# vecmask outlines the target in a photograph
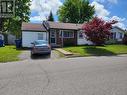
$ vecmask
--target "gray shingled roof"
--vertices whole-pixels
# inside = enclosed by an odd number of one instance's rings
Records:
[[[29,31],[46,31],[45,26],[44,28],[43,24],[33,23],[22,23],[22,30],[26,31],[24,30]]]
[[[70,30],[75,30],[82,29],[82,25],[84,24],[79,24],[67,23],[53,22],[48,21],[47,24],[48,22],[48,27],[51,29],[62,29],[67,30],[65,29]],[[33,23],[22,23],[22,30],[31,31],[46,31],[46,29],[43,24]]]
[[[49,27],[51,29],[64,29],[75,30],[82,29],[82,25],[84,24],[79,24],[67,23],[53,22],[48,21]]]

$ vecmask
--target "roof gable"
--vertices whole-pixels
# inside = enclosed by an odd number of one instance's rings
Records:
[[[126,33],[124,32],[126,31],[121,28],[117,26],[113,26],[112,31],[118,29],[116,30]]]

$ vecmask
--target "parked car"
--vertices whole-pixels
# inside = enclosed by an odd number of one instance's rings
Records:
[[[37,40],[32,43],[30,44],[32,44],[31,55],[38,54],[51,54],[51,48],[47,41],[43,40]]]

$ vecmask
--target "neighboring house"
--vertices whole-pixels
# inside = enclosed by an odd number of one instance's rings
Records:
[[[4,40],[4,37],[1,33],[0,36],[0,40]]]
[[[5,45],[6,44],[13,45],[15,44],[16,36],[11,34],[5,34],[7,35],[3,34],[0,34],[0,40],[4,40]]]
[[[124,36],[125,32],[126,31],[116,26],[114,26],[111,30],[112,35],[111,38],[111,39],[115,40],[119,42],[121,42]]]
[[[22,24],[22,46],[25,47],[31,47],[31,43],[36,40],[47,40],[51,45],[51,46],[55,47],[59,47],[71,45],[83,45],[88,44],[86,45],[90,45],[94,44],[90,41],[86,40],[85,35],[83,35],[82,30],[82,26],[83,24],[64,23],[56,22],[45,21],[41,24],[25,23]],[[119,37],[122,37],[123,39],[124,33],[124,32],[119,29],[117,28],[119,27],[115,27],[110,31],[114,33],[113,34],[114,35],[115,31],[117,36],[112,36],[114,37],[115,40],[115,38],[119,40],[120,40]],[[123,36],[119,36],[119,35],[121,35]],[[120,34],[121,33],[123,34]]]
[[[12,34],[8,34],[7,37],[7,43],[10,45],[14,45],[15,44],[16,36]]]

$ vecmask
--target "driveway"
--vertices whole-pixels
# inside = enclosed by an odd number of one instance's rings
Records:
[[[126,55],[124,56],[120,56],[112,57],[114,56],[106,57],[90,57],[70,58],[64,59],[46,60],[24,60],[24,61],[8,63],[4,64],[0,64],[0,95],[127,95],[127,57]]]
[[[42,60],[47,59],[57,59],[62,57],[58,51],[53,50],[51,51],[51,55],[39,55],[31,56],[30,50],[24,50],[19,56],[20,59],[23,60],[34,60],[38,59]]]

